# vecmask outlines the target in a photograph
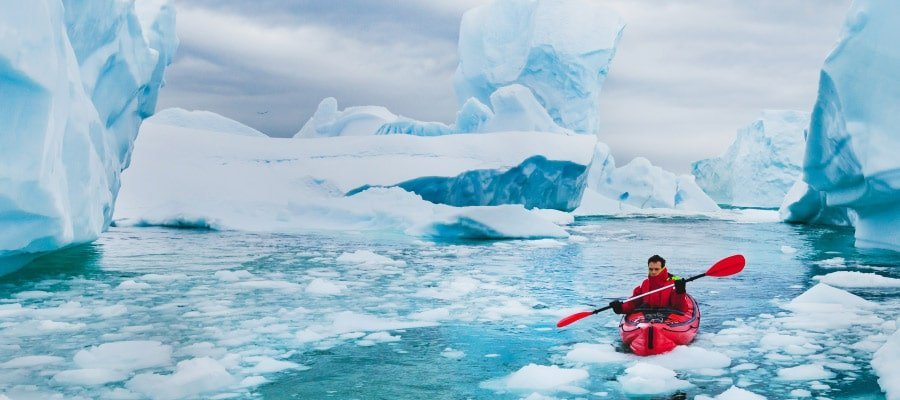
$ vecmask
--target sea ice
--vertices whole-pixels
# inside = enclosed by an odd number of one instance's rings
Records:
[[[735,386],[731,386],[729,389],[714,397],[709,397],[701,395],[696,396],[694,400],[766,400],[766,397],[757,394]]]
[[[598,364],[613,363],[621,363],[632,359],[627,354],[618,352],[609,344],[582,343],[578,343],[565,355],[565,360],[572,363]]]
[[[867,273],[852,271],[838,271],[829,274],[813,277],[813,279],[832,286],[848,288],[893,288],[900,287],[900,279],[892,278],[887,277],[873,273]]]
[[[123,341],[106,343],[83,350],[79,350],[74,357],[75,364],[82,368],[89,369],[107,369],[128,372],[145,368],[167,366],[172,363],[172,348],[157,341],[139,340],[135,341]]]
[[[225,389],[237,384],[236,378],[229,373],[222,364],[213,359],[206,357],[201,357],[182,361],[177,364],[174,373],[166,375],[151,373],[138,374],[127,382],[126,387],[147,397],[157,400],[171,400],[195,396],[208,392]]]
[[[811,364],[807,365],[803,365],[787,368],[781,368],[777,370],[777,376],[781,379],[785,380],[798,381],[830,379],[834,377],[834,373],[827,370],[820,364]]]
[[[879,377],[878,382],[884,392],[885,392],[887,400],[895,400],[900,399],[900,373],[897,368],[897,361],[900,360],[900,330],[896,330],[890,337],[881,348],[876,351],[872,359],[871,364],[875,372]]]
[[[567,388],[587,379],[589,375],[587,371],[583,369],[575,369],[561,368],[555,365],[544,365],[530,364],[523,367],[505,378],[505,386],[510,389],[515,390],[560,390],[567,391]]]
[[[676,378],[676,373],[670,369],[653,364],[641,362],[638,362],[625,370],[625,374],[616,378],[621,385],[624,392],[629,395],[634,395],[641,396],[665,394],[688,388],[693,386],[690,382]]]

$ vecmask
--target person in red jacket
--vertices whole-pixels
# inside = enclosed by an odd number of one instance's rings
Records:
[[[654,255],[648,259],[648,278],[633,290],[633,297],[674,283],[674,287],[625,303],[618,300],[608,303],[616,314],[629,314],[639,307],[671,308],[683,312],[687,312],[689,308],[689,301],[687,297],[685,280],[677,276],[669,274],[665,266],[666,260],[658,255]]]

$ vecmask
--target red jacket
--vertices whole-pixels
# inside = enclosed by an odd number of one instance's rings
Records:
[[[666,307],[685,312],[689,309],[689,301],[686,294],[682,294],[676,293],[673,287],[661,291],[623,304],[622,309],[625,314],[631,313],[637,308],[641,306],[658,307]],[[632,296],[636,296],[674,283],[674,276],[669,274],[665,268],[656,276],[647,278],[642,283],[634,289]]]

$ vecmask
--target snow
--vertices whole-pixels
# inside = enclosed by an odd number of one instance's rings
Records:
[[[804,132],[809,124],[810,114],[805,112],[782,110],[764,110],[756,120],[746,127],[738,130],[736,139],[726,151],[719,157],[692,162],[692,175],[696,177],[698,185],[717,203],[743,207],[757,207],[772,208],[780,206],[785,196],[800,174],[805,141]]]
[[[618,13],[593,2],[582,0],[567,0],[554,2],[516,1],[495,1],[472,9],[463,14],[459,37],[459,64],[453,81],[460,106],[473,97],[484,104],[490,104],[490,98],[498,89],[514,84],[519,84],[529,89],[556,124],[579,133],[597,133],[599,123],[599,95],[624,24]]]
[[[895,112],[897,100],[895,93],[900,92],[900,59],[897,48],[887,45],[900,39],[900,27],[894,19],[900,11],[900,3],[864,0],[853,2],[848,12],[841,36],[822,66],[817,99],[813,111],[805,151],[803,179],[811,189],[824,195],[824,203],[808,205],[805,215],[817,215],[815,206],[844,207],[854,210],[858,216],[855,233],[857,246],[900,250],[900,204],[897,200],[900,187],[900,159],[896,155],[900,145],[900,137],[894,133],[900,124],[900,114]],[[794,219],[798,222],[810,222],[802,219]]]
[[[201,110],[187,110],[180,108],[168,108],[158,112],[151,117],[144,121],[144,124],[152,124],[172,126],[247,136],[264,137],[268,136],[257,130],[238,122],[213,112]]]
[[[813,277],[814,280],[833,286],[847,288],[893,288],[900,287],[900,279],[892,278],[883,276],[873,273],[867,273],[852,271],[838,271],[829,274]]]
[[[0,183],[0,223],[4,228],[0,236],[0,275],[16,270],[40,253],[94,240],[110,223],[113,206],[119,187],[119,172],[128,166],[134,139],[141,121],[154,112],[165,67],[171,63],[177,43],[174,28],[175,10],[166,2],[140,8],[137,16],[133,3],[101,2],[76,2],[65,6],[59,1],[44,0],[33,3],[3,2],[0,10],[0,84],[3,94],[0,99]],[[98,26],[104,29],[83,29]]]
[[[623,392],[628,395],[639,396],[656,395],[665,394],[688,388],[693,386],[690,382],[676,378],[676,373],[670,369],[653,364],[642,362],[638,362],[625,370],[625,374],[616,378],[621,385]]]
[[[898,371],[896,363],[900,356],[900,330],[896,330],[890,337],[881,348],[876,351],[871,362],[872,367],[877,375],[879,384],[886,395],[887,400],[895,400],[900,399],[900,374]]]
[[[227,135],[179,127],[147,124],[141,133],[131,167],[123,175],[123,188],[115,212],[117,225],[193,226],[202,228],[292,232],[314,229],[362,230],[395,230],[415,235],[484,238],[568,237],[563,229],[518,205],[495,207],[468,207],[518,202],[528,207],[570,209],[577,206],[595,141],[593,137],[517,132],[429,137],[402,135],[324,138],[299,140]],[[460,207],[433,203],[447,202]],[[385,186],[400,186],[392,189],[378,188]]]

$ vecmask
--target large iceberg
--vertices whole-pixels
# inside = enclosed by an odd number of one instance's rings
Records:
[[[487,105],[495,91],[505,86],[519,84],[531,90],[536,98],[556,124],[579,133],[597,133],[599,117],[599,95],[624,24],[619,14],[595,2],[584,0],[537,1],[530,0],[497,0],[467,11],[461,22],[458,48],[460,61],[454,80],[456,94],[461,106],[472,97]]]
[[[149,118],[142,126],[131,167],[123,175],[123,186],[115,213],[116,224],[196,226],[223,229],[278,231],[297,231],[309,229],[389,229],[416,235],[467,237],[532,237],[565,236],[565,232],[526,208],[554,208],[568,211],[578,206],[596,141],[592,135],[556,135],[539,132],[510,132],[430,137],[407,135],[327,137],[301,140],[221,134],[208,129],[198,129],[162,124]]]
[[[213,112],[200,110],[187,110],[180,108],[168,108],[158,112],[144,122],[157,124],[205,130],[224,133],[246,136],[266,137],[267,135],[257,130],[246,125]]]
[[[857,0],[851,5],[840,40],[823,65],[820,77],[818,97],[812,114],[803,166],[803,178],[814,196],[821,196],[825,203],[807,202],[812,207],[842,207],[852,209],[858,218],[855,224],[857,245],[861,247],[877,247],[900,251],[900,159],[897,155],[900,150],[900,115],[897,111],[900,89],[900,48],[894,45],[900,38],[900,29],[896,16],[900,14],[900,2]],[[822,215],[816,208],[802,214],[801,203],[786,203],[785,207],[794,207],[793,215]],[[794,196],[801,199],[810,196]]]
[[[177,44],[175,33],[175,10],[165,1],[149,1],[136,8],[131,1],[69,1],[35,0],[26,2],[0,2],[0,165],[0,275],[16,269],[37,254],[73,244],[94,240],[110,223],[119,186],[119,173],[128,166],[134,140],[142,120],[154,112],[165,67],[171,63]]]
[[[766,110],[761,113],[760,117],[746,127],[738,130],[736,139],[722,156],[698,161],[692,164],[692,173],[696,178],[697,184],[716,202],[735,206],[772,208],[780,206],[785,196],[800,174],[805,140],[804,135],[810,119],[810,114],[805,112]]]

